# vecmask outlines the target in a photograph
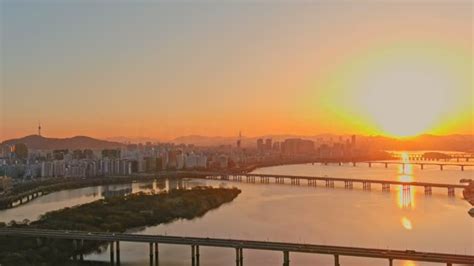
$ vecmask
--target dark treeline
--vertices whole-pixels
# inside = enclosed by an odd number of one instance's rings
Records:
[[[7,225],[1,223],[0,226],[23,227],[45,229],[67,230],[122,232],[131,228],[154,225],[171,222],[177,219],[191,219],[202,216],[208,211],[216,208],[225,203],[233,201],[241,191],[236,188],[221,188],[200,187],[190,190],[173,190],[167,193],[151,194],[139,193],[126,196],[104,199],[74,207],[46,213],[39,220],[26,224],[11,223]],[[0,240],[0,265],[66,265],[71,263],[70,259],[74,252],[72,240],[3,237]],[[80,253],[87,253],[103,250],[105,243],[92,242],[86,241]]]

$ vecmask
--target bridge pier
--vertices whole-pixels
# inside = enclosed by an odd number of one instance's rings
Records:
[[[342,164],[342,162],[339,162],[338,165],[341,166]]]
[[[353,167],[356,167],[356,162],[351,163],[353,164]]]
[[[288,266],[290,265],[289,252],[290,251],[283,251],[283,266]]]
[[[393,259],[390,258],[389,261],[389,266],[393,266]]]
[[[424,187],[425,193],[425,195],[431,195],[432,193],[432,187],[428,186],[426,186]]]
[[[80,261],[84,261],[84,241],[82,238],[80,241],[80,256],[79,254],[80,258],[79,257]]]
[[[76,261],[77,259],[77,241],[75,238],[72,243],[73,247],[73,261]]]
[[[421,168],[422,171],[424,168],[424,164],[420,164]]]
[[[461,165],[461,171],[464,171],[464,165]]]
[[[390,190],[390,184],[383,183],[382,186],[382,191],[389,192]]]
[[[192,266],[199,266],[200,262],[199,257],[200,259],[199,246],[197,245],[191,245],[191,257]]]
[[[340,266],[339,259],[339,255],[337,254],[334,255],[335,260],[335,264],[333,265],[337,266]]]
[[[236,248],[236,266],[242,266],[243,264],[243,249],[241,248]]]
[[[116,241],[116,264],[119,265],[120,265],[120,242],[118,241]]]
[[[388,168],[388,163],[385,163],[385,168]]]
[[[372,168],[372,163],[370,162],[368,164],[370,169],[371,166]]]
[[[443,165],[442,164],[438,165],[440,166],[440,170],[443,171]]]
[[[114,259],[115,261],[114,250],[114,242],[112,242],[114,241],[110,242],[109,246],[110,252],[110,262],[112,266],[116,265],[115,264]]]
[[[450,197],[454,197],[455,195],[455,191],[454,187],[448,187],[448,196]]]
[[[330,187],[333,188],[334,186],[334,181],[332,180],[325,180],[326,184],[326,187]]]
[[[149,265],[152,266],[153,266],[153,243],[151,242],[149,242]]]
[[[371,183],[369,182],[363,182],[363,189],[366,190],[371,190]]]
[[[155,242],[154,245],[154,252],[155,262],[155,266],[158,266],[159,264],[159,255],[158,242]]]
[[[345,185],[345,188],[352,189],[353,188],[353,184],[352,181],[344,181]]]
[[[195,265],[198,266],[200,265],[200,256],[199,245],[195,245],[195,261],[196,261]]]

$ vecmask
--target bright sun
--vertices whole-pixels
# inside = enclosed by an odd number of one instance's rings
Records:
[[[349,130],[358,130],[363,134],[376,135],[380,134],[395,137],[410,137],[426,133],[434,133],[445,132],[460,125],[472,117],[472,64],[465,52],[447,45],[421,42],[376,46],[364,52],[357,53],[332,69],[317,84],[318,88],[323,88],[323,93],[315,94],[318,106],[324,106],[328,117],[335,117]],[[336,120],[323,117],[332,127]]]
[[[371,76],[360,82],[357,89],[359,107],[367,118],[371,120],[380,131],[388,135],[400,137],[414,136],[433,128],[439,121],[443,115],[449,112],[453,102],[453,96],[450,91],[455,85],[453,80],[438,66],[424,62],[408,60],[400,58],[371,72]]]

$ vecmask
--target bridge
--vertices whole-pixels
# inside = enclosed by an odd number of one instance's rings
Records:
[[[455,196],[455,189],[464,189],[468,185],[458,184],[430,183],[428,182],[409,182],[390,180],[362,179],[358,178],[348,178],[309,176],[282,175],[268,174],[233,173],[221,172],[190,171],[188,172],[184,171],[180,174],[187,173],[187,177],[210,179],[245,182],[250,183],[259,183],[268,184],[272,182],[276,184],[283,184],[300,185],[302,180],[306,181],[306,185],[311,186],[317,186],[318,182],[323,182],[326,187],[334,188],[336,182],[343,183],[346,189],[352,189],[355,183],[361,184],[364,190],[371,190],[372,185],[375,184],[381,185],[383,191],[390,191],[390,185],[397,185],[402,186],[403,190],[409,190],[411,186],[420,187],[424,187],[425,194],[430,195],[432,194],[432,188],[447,188],[448,196],[453,197]]]
[[[175,236],[130,234],[124,233],[98,232],[65,231],[55,230],[34,229],[16,228],[0,228],[0,236],[21,237],[28,237],[40,239],[44,238],[51,239],[63,239],[72,240],[74,249],[73,260],[83,260],[82,246],[84,241],[96,241],[109,243],[110,261],[110,265],[120,265],[120,242],[136,242],[148,244],[150,266],[159,265],[159,244],[186,245],[191,247],[190,257],[192,266],[199,266],[200,262],[200,257],[199,248],[203,246],[206,247],[215,247],[235,249],[235,266],[243,266],[244,261],[243,250],[260,250],[282,252],[283,262],[283,266],[290,266],[290,252],[295,253],[306,253],[332,255],[334,258],[334,266],[340,266],[340,256],[375,258],[380,259],[386,259],[389,265],[392,266],[394,260],[409,260],[414,261],[442,263],[448,265],[458,264],[469,265],[474,264],[474,256],[442,253],[422,252],[411,250],[396,250],[338,246],[264,241],[253,241],[249,240]]]
[[[401,165],[404,169],[406,165],[419,165],[422,171],[426,166],[438,166],[441,171],[445,169],[447,167],[451,167],[451,168],[455,167],[460,169],[462,171],[466,170],[464,169],[470,167],[474,168],[474,164],[451,163],[446,163],[424,162],[416,162],[408,161],[410,162],[398,161],[362,161],[358,162],[351,162],[354,167],[358,164],[366,164],[370,167],[375,164],[381,164],[385,166],[386,169],[390,165]],[[329,162],[322,162],[323,165],[336,164],[340,166],[341,166],[345,163],[343,162],[337,162],[333,163]]]
[[[395,153],[391,152],[393,153],[389,153],[391,157],[403,159],[401,158],[407,158],[410,160],[422,160],[439,161],[441,160],[446,161],[455,160],[459,162],[463,160],[467,162],[473,159],[474,159],[474,154],[465,153],[453,154],[445,154],[447,158],[434,158],[421,153],[419,154],[411,154],[403,155],[400,153]]]

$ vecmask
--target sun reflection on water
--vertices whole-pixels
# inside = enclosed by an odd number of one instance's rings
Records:
[[[401,223],[404,228],[408,230],[412,230],[413,227],[412,224],[411,220],[404,216],[403,218],[402,216]]]
[[[397,200],[397,204],[399,208],[408,208],[415,209],[415,191],[414,187],[407,185],[399,185],[398,187]],[[409,157],[408,153],[404,152],[401,156],[403,164],[398,166],[398,181],[405,182],[414,182],[413,170],[413,166],[409,162]]]

